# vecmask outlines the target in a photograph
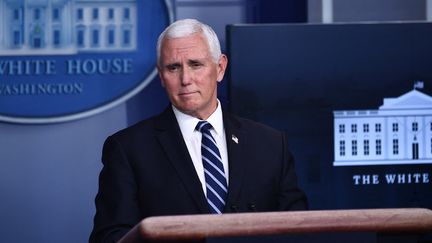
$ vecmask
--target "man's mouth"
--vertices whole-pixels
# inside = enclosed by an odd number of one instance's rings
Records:
[[[193,95],[199,92],[197,91],[189,91],[187,92],[183,92],[179,93],[179,96],[188,96]]]

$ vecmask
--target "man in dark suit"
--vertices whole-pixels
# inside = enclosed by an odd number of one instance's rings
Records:
[[[210,27],[195,20],[185,19],[172,24],[160,35],[157,46],[159,75],[172,105],[159,115],[150,118],[110,136],[105,142],[102,159],[104,166],[100,175],[93,232],[90,238],[90,242],[116,242],[141,220],[148,216],[266,211],[291,210],[303,210],[307,208],[306,198],[302,191],[298,188],[293,159],[287,149],[284,135],[280,132],[258,123],[232,115],[222,110],[217,94],[217,85],[223,78],[227,64],[227,58],[220,50],[220,45],[216,35]],[[208,134],[204,132],[204,126],[209,126]]]

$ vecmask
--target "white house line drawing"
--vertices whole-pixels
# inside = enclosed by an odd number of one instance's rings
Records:
[[[380,165],[413,164],[432,164],[432,97],[414,89],[396,98],[384,98],[382,107],[381,105],[378,110],[362,110],[334,111],[334,166]]]
[[[81,52],[104,52],[134,50],[137,46],[137,17],[136,0],[125,0],[121,1],[115,0],[0,0],[0,55],[51,55],[74,54]]]

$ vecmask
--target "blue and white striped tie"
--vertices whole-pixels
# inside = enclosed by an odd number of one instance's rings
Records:
[[[207,199],[211,212],[214,213],[221,214],[225,205],[225,201],[227,193],[227,183],[220,153],[215,140],[211,134],[209,130],[213,128],[211,124],[206,121],[201,121],[197,123],[196,129],[202,133],[202,140],[201,149],[205,178],[207,195]]]

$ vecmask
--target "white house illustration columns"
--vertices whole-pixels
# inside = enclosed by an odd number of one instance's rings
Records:
[[[383,104],[378,110],[338,111],[334,111],[334,154],[335,160],[333,164],[336,166],[359,165],[410,164],[428,164],[432,163],[432,133],[430,126],[432,115],[432,97],[416,90],[413,90],[397,98],[385,98]],[[342,132],[340,127],[346,127]]]

